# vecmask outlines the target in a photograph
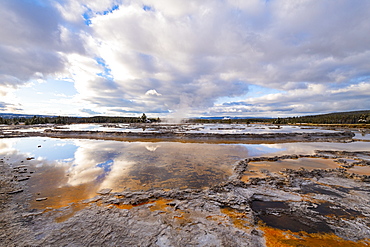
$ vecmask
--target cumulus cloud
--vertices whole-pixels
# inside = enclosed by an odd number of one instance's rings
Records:
[[[145,95],[154,96],[159,96],[163,95],[159,93],[154,89],[150,89],[152,90],[148,90],[145,94]]]
[[[41,0],[37,1],[5,0],[1,2],[0,15],[0,24],[2,28],[0,30],[0,85],[4,87],[13,88],[26,84],[29,80],[46,78],[49,76],[57,76],[57,74],[65,72],[66,62],[65,54],[72,52],[80,53],[84,52],[84,47],[79,37],[79,33],[65,27],[66,24],[60,14],[50,2]]]
[[[266,116],[266,113],[275,116],[294,116],[298,113],[302,114],[315,113],[327,113],[337,111],[340,109],[342,111],[350,111],[354,109],[367,109],[370,104],[370,83],[362,82],[358,84],[346,85],[341,89],[331,88],[327,85],[319,84],[309,84],[304,88],[288,90],[282,93],[268,94],[260,97],[256,97],[237,102],[230,102],[217,105],[211,108],[212,114],[221,114],[238,113],[239,115],[255,113],[258,116]]]
[[[76,98],[105,114],[146,112],[162,114],[183,112],[187,115],[206,114],[227,114],[242,115],[277,112],[292,114],[319,111],[335,111],[365,108],[368,102],[359,90],[365,89],[370,79],[370,36],[365,34],[370,33],[370,2],[358,0],[320,1],[309,0],[295,1],[266,1],[262,0],[244,1],[235,0],[197,1],[151,1],[145,0],[133,1],[107,0],[101,1],[71,0],[23,2],[6,0],[1,3],[0,23],[4,28],[0,30],[0,84],[9,87],[15,87],[35,78],[62,77],[72,79],[79,94]],[[248,98],[216,104],[223,97],[238,98],[247,94],[252,85],[282,90],[282,93]]]

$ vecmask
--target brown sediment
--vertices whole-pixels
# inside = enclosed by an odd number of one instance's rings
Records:
[[[33,195],[30,204],[31,208],[40,209],[44,209],[48,207],[57,208],[68,206],[71,203],[76,203],[86,199],[92,198],[94,196],[97,189],[96,185],[93,182],[81,184],[74,186],[70,186],[66,185],[67,178],[65,175],[65,169],[60,167],[50,167],[46,168],[40,168],[37,173],[33,175],[29,182],[30,188],[29,186],[30,191]],[[39,201],[35,200],[38,198],[48,198],[45,200]]]
[[[168,203],[172,202],[174,200],[165,199],[161,198],[159,199],[154,201],[154,204],[149,207],[151,211],[158,211],[156,210],[166,211],[169,206]]]
[[[370,167],[370,161],[359,157],[354,158],[357,161],[347,166],[346,163],[342,163],[343,158],[347,158],[349,153],[340,151],[326,151],[316,150],[315,154],[307,155],[300,154],[298,155],[287,155],[271,157],[256,157],[248,158],[237,163],[234,167],[234,173],[233,178],[242,179],[243,182],[249,183],[255,179],[263,179],[272,172],[273,173],[284,173],[285,171],[301,169],[304,171],[334,170],[342,171],[343,176],[354,178],[363,181],[370,181],[370,177],[366,174],[360,174],[350,173],[352,167]],[[352,152],[352,157],[356,155],[368,157],[368,152]],[[252,175],[249,178],[248,175]]]
[[[248,183],[252,180],[250,179],[259,178],[266,178],[267,176],[266,174],[259,171],[251,170],[248,172],[244,172],[241,178],[239,179],[243,182]]]
[[[356,241],[345,240],[345,239],[339,237],[334,234],[330,234],[324,233],[325,234],[317,233],[307,233],[302,231],[300,232],[294,232],[281,230],[264,226],[261,226],[259,229],[263,231],[266,242],[266,247],[301,247],[305,246],[310,247],[326,246],[331,247],[349,247],[347,246],[360,247],[369,246],[368,240]]]
[[[249,170],[255,170],[259,171],[261,169],[265,169],[271,172],[278,172],[285,168],[296,169],[303,167],[308,170],[317,169],[334,169],[340,166],[336,163],[335,163],[333,159],[323,158],[300,158],[296,159],[286,159],[275,161],[264,161],[250,162],[248,166]]]
[[[370,166],[354,166],[350,168],[348,168],[348,172],[357,174],[362,175],[368,175],[369,177],[370,173]]]
[[[114,204],[114,206],[120,209],[125,209],[129,210],[135,207],[135,206],[139,206],[138,205],[126,204]]]
[[[228,216],[231,220],[234,226],[238,228],[243,230],[247,230],[251,228],[252,223],[245,214],[229,207],[224,207],[226,208],[221,208],[221,213],[222,213]]]

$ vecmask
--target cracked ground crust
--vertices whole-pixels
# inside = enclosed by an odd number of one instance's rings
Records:
[[[155,190],[143,192],[112,192],[98,196],[91,200],[76,202],[66,207],[59,208],[31,209],[25,203],[28,196],[27,180],[18,181],[15,177],[25,173],[20,169],[14,169],[0,160],[1,176],[1,185],[0,242],[5,246],[87,246],[91,245],[108,246],[123,246],[127,245],[146,246],[305,246],[370,246],[370,210],[368,206],[370,202],[368,176],[357,176],[347,172],[345,168],[325,170],[317,169],[310,171],[304,169],[296,170],[288,169],[276,174],[244,182],[239,179],[251,160],[247,159],[235,166],[234,173],[230,180],[204,190]],[[295,155],[281,157],[265,158],[270,160],[295,159]],[[335,153],[336,158],[345,158],[350,154],[344,153]],[[260,161],[266,159],[259,156]],[[294,220],[297,224],[289,224]]]

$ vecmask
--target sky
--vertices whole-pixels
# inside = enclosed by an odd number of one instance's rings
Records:
[[[150,117],[169,117],[173,118],[219,116],[258,117],[282,117],[370,109],[370,1],[364,0],[201,0],[6,0],[0,0],[0,112],[13,113],[80,116],[139,116],[143,113]]]

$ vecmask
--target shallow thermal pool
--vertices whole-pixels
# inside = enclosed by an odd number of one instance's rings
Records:
[[[114,191],[133,190],[148,190],[152,188],[162,188],[166,189],[179,188],[201,188],[210,186],[226,180],[232,173],[233,164],[251,154],[257,154],[270,148],[257,145],[250,150],[244,145],[227,145],[195,143],[159,142],[126,142],[95,140],[63,139],[34,137],[29,138],[0,139],[0,158],[14,166],[25,165],[35,171],[30,179],[31,191],[36,197],[47,197],[48,200],[38,203],[47,206],[62,206],[72,202],[94,197],[97,191],[104,188],[110,188]],[[271,151],[277,151],[273,147]]]
[[[329,133],[336,132],[336,130],[330,130],[319,127],[311,127],[287,125],[283,125],[279,126],[270,124],[169,124],[164,123],[160,124],[156,124],[145,126],[134,124],[77,124],[65,125],[56,127],[52,125],[41,125],[36,127],[20,129],[15,129],[16,131],[25,132],[42,132],[47,129],[56,129],[60,131],[95,131],[118,132],[168,132],[201,133],[228,134],[237,134],[250,133],[254,134],[271,133],[315,133],[320,132]],[[10,132],[15,130],[9,129]]]
[[[149,190],[153,188],[171,189],[176,188],[204,188],[227,180],[232,173],[233,164],[248,157],[255,156],[269,156],[287,154],[313,154],[316,149],[326,150],[369,151],[370,142],[336,143],[293,143],[271,144],[215,144],[168,142],[128,142],[80,139],[64,139],[37,137],[24,138],[0,139],[0,158],[13,166],[24,165],[34,172],[29,180],[31,193],[36,197],[47,197],[48,201],[34,202],[36,206],[51,207],[64,206],[69,203],[94,197],[97,191],[104,188],[110,188],[117,192],[125,190]],[[294,168],[296,164],[292,161],[288,168]],[[264,167],[260,168],[271,169],[275,171],[276,167]],[[297,164],[297,169],[303,165]]]

